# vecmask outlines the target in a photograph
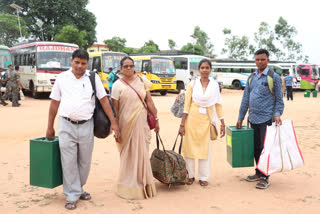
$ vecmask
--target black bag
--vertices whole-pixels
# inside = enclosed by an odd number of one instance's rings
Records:
[[[95,76],[95,72],[90,72],[90,77],[89,77],[93,90],[95,98],[95,107],[93,116],[94,122],[94,136],[98,138],[106,138],[110,133],[111,122],[105,113],[103,108],[100,102],[96,96]],[[115,111],[112,104],[110,99],[108,99],[114,115],[115,117]]]
[[[115,83],[120,77],[116,74],[114,74],[114,78],[113,83]]]

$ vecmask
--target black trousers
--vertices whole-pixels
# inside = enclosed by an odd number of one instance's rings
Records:
[[[254,156],[256,164],[257,165],[260,156],[263,149],[264,144],[264,140],[267,126],[273,125],[272,124],[272,119],[262,124],[254,124],[250,123],[252,128],[254,129]],[[270,176],[266,176],[256,168],[256,174],[261,177],[266,177],[268,178]]]
[[[292,101],[293,99],[293,93],[292,86],[286,86],[287,94],[287,99],[288,101],[290,97]]]

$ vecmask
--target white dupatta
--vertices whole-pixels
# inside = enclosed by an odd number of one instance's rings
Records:
[[[218,118],[216,111],[215,104],[221,104],[221,98],[218,83],[214,80],[210,78],[208,79],[210,80],[205,92],[203,92],[202,83],[201,85],[200,78],[199,78],[195,80],[190,84],[193,86],[192,98],[195,103],[200,106],[200,107],[199,111],[204,110],[202,111],[207,111],[202,108],[206,108],[212,106],[213,110],[212,121],[210,122],[215,125],[217,124]]]

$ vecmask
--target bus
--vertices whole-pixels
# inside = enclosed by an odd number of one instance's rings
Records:
[[[246,85],[247,80],[251,73],[255,72],[257,69],[256,65],[254,61],[233,61],[217,60],[212,62],[212,67],[214,74],[219,81],[223,82],[223,86],[226,87],[231,87],[238,90],[243,89]],[[277,64],[277,62],[270,62],[268,65],[269,68],[273,70],[278,74],[281,76],[283,74],[284,68]]]
[[[108,81],[107,80],[109,75],[108,73],[108,69],[111,68],[113,69],[113,72],[120,70],[120,62],[123,57],[127,56],[127,54],[119,52],[115,52],[103,51],[101,52],[89,52],[89,63],[88,68],[89,70],[97,72],[107,93],[109,93]]]
[[[177,84],[177,88],[179,92],[181,89],[186,89],[186,88],[190,81],[189,79],[191,70],[193,72],[195,76],[200,76],[198,69],[199,62],[203,59],[207,59],[210,60],[210,58],[198,55],[173,55],[169,56],[166,57],[170,57],[173,60],[176,71]]]
[[[19,71],[20,77],[20,81],[22,85],[24,90],[29,90],[34,98],[38,97],[40,93],[51,92],[53,86],[56,79],[57,75],[71,68],[71,62],[72,54],[75,50],[79,48],[78,45],[66,43],[54,42],[32,42],[18,45],[11,48],[10,49],[14,60],[14,64],[20,66]]]
[[[314,90],[315,88],[316,83],[320,76],[319,73],[319,68],[317,65],[313,64],[298,64],[296,67],[296,75],[297,75],[299,80],[300,80],[301,87],[299,88],[306,90]]]
[[[3,70],[3,71],[0,75],[1,80],[4,80],[4,76],[5,72],[8,68],[8,65],[12,63],[12,59],[11,55],[10,50],[7,46],[1,45],[0,46],[0,68],[4,69]],[[1,82],[0,86],[1,92],[5,92],[5,88],[1,88],[1,87],[5,87],[5,82]],[[1,95],[1,93],[0,92],[0,97]]]
[[[134,61],[135,69],[136,72],[141,75],[143,72],[147,72],[146,77],[150,80],[152,84],[150,88],[150,92],[160,92],[161,95],[164,96],[167,94],[168,90],[176,90],[176,74],[173,62],[171,58],[167,57],[147,55],[141,56],[131,56]]]

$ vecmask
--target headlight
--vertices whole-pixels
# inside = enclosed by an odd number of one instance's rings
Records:
[[[151,80],[151,83],[158,84],[161,82],[158,80]]]
[[[41,85],[46,84],[47,84],[47,80],[38,80],[38,84],[43,84]]]

